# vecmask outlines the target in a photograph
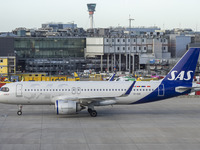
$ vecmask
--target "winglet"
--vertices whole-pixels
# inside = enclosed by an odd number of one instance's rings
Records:
[[[110,78],[108,81],[113,81],[115,76],[115,72]]]
[[[134,86],[136,82],[137,81],[134,81],[125,93],[120,96],[121,97],[125,97],[129,95],[131,93],[132,89]]]

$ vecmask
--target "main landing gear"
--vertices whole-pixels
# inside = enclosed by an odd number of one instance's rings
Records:
[[[18,109],[17,113],[18,115],[22,115],[22,105],[18,105]]]
[[[96,117],[97,116],[97,112],[98,111],[94,110],[94,104],[92,103],[91,102],[88,106],[88,111],[91,117]]]
[[[92,117],[96,117],[97,115],[97,111],[90,108],[88,108],[88,111],[91,116]]]

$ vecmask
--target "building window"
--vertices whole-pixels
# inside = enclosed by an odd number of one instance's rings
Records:
[[[125,42],[125,39],[123,39],[123,42]]]
[[[139,50],[141,50],[141,47],[139,45]]]
[[[144,39],[142,39],[142,42],[144,42]]]
[[[117,40],[119,44],[120,40],[120,39]]]
[[[120,47],[117,47],[117,50],[120,50]]]
[[[146,50],[146,47],[144,47],[144,50]]]
[[[125,50],[125,47],[123,47],[123,50]]]
[[[108,38],[107,40],[106,38],[106,42],[109,42]]]
[[[136,39],[132,40],[135,42],[136,42]]]

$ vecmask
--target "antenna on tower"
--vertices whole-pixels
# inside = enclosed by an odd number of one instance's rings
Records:
[[[95,10],[96,4],[94,3],[89,3],[91,4],[87,4],[88,9],[89,13],[90,23],[90,28],[93,29],[93,15]]]

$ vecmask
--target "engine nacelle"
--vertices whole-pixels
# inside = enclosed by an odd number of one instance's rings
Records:
[[[81,108],[83,107],[81,107],[79,103],[78,105],[76,101],[64,100],[56,100],[55,105],[55,109],[57,114],[75,114],[83,109]]]

